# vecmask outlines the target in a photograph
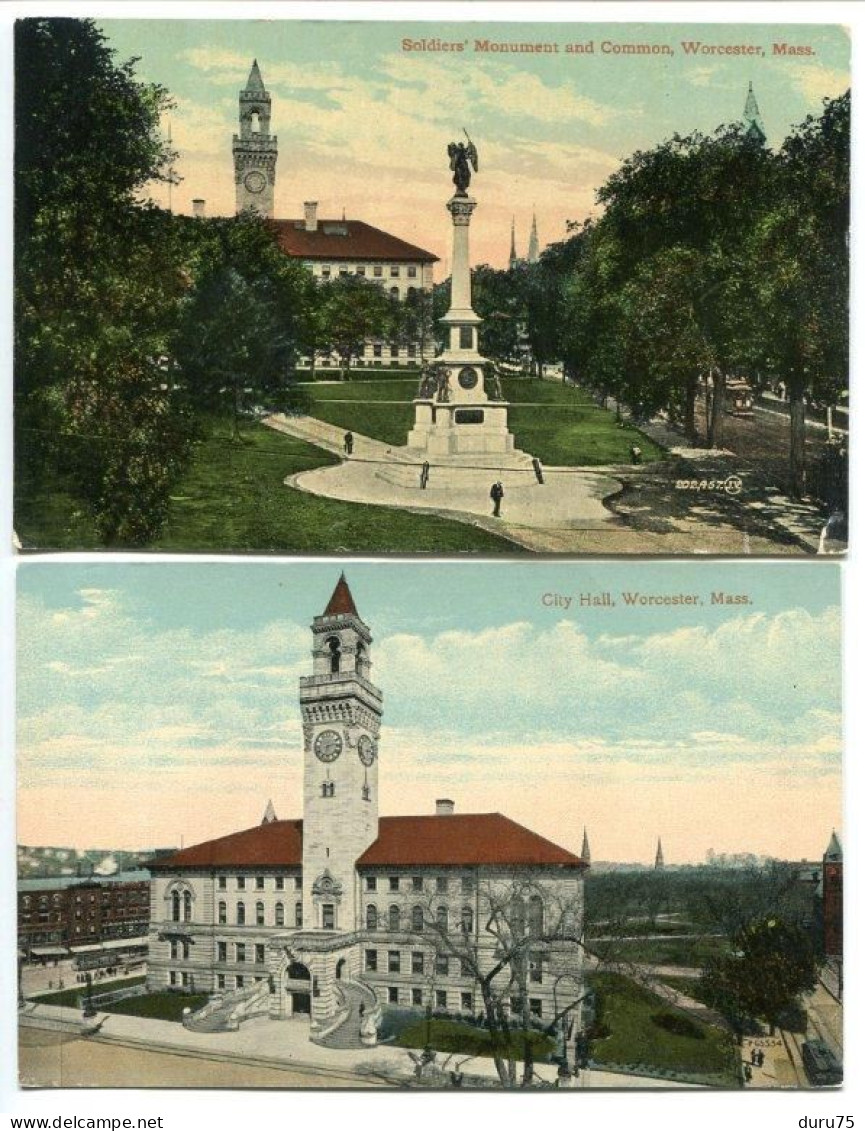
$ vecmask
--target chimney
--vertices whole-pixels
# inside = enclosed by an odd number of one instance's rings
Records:
[[[449,799],[438,799],[436,802],[436,815],[440,816],[453,815],[455,807],[455,805],[453,801]]]
[[[313,232],[317,230],[317,201],[308,201],[304,203],[304,222],[305,230],[309,232]]]
[[[205,200],[201,198],[194,198],[192,202],[193,217],[198,218],[205,218]]]

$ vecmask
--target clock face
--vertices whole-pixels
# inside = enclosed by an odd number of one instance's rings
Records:
[[[376,749],[375,744],[369,736],[364,734],[358,741],[358,755],[364,766],[371,766],[376,756]]]
[[[263,191],[266,183],[266,177],[259,171],[253,170],[246,175],[244,179],[244,185],[249,192],[257,194]]]
[[[342,740],[339,734],[333,730],[327,730],[319,733],[314,742],[314,751],[318,759],[323,762],[333,762],[338,758],[342,750]]]
[[[463,367],[458,374],[458,380],[459,384],[463,389],[470,390],[476,386],[478,379],[476,370],[470,367]]]

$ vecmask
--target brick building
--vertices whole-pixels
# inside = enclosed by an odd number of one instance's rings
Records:
[[[215,992],[236,1003],[255,996],[273,1018],[309,1013],[313,1035],[358,1022],[362,1006],[381,1005],[475,1015],[481,1008],[476,974],[490,970],[505,944],[520,949],[523,981],[510,993],[513,968],[500,975],[510,1010],[550,1021],[566,1001],[580,1001],[582,981],[583,860],[501,814],[457,814],[451,801],[438,801],[434,815],[380,817],[378,813],[379,736],[383,696],[371,679],[371,635],[342,576],[323,613],[312,621],[312,673],[299,681],[303,731],[303,819],[279,820],[270,805],[260,825],[188,848],[152,863],[149,987],[176,987]]]
[[[148,871],[139,870],[102,877],[60,877],[20,880],[18,884],[18,946],[27,958],[59,957],[82,948],[98,948],[101,944],[118,940],[142,939],[148,932],[150,900],[150,879]]]

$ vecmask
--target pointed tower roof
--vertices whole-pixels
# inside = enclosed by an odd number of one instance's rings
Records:
[[[843,858],[843,852],[835,830],[833,829],[830,840],[824,855],[824,860],[830,860],[841,861]]]
[[[588,837],[586,828],[584,827],[582,846],[580,856],[588,864],[591,860],[591,855]]]
[[[743,119],[747,136],[758,140],[762,143],[766,141],[766,132],[753,89],[753,84],[749,82],[748,92],[743,113]]]
[[[277,817],[272,800],[269,799],[261,822],[262,825],[269,824],[277,821]]]
[[[658,840],[655,861],[655,868],[660,869],[664,867],[664,858],[660,836]]]
[[[265,88],[258,64],[254,58],[245,90],[251,90],[264,92]]]
[[[539,257],[539,241],[537,229],[536,215],[533,211],[533,216],[531,229],[528,248],[528,254],[527,258],[529,263],[534,263],[538,261]]]
[[[333,616],[348,615],[360,617],[343,571],[340,576],[332,595],[324,611],[323,616]]]
[[[509,260],[509,268],[513,269],[517,262],[517,255],[515,241],[515,218],[512,216],[511,235],[511,242]]]

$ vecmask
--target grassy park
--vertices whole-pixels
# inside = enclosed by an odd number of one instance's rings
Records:
[[[37,1000],[42,1004],[77,1008],[81,1006],[86,990],[86,985],[77,984],[73,986],[50,994],[40,994]],[[131,988],[144,983],[145,975],[128,978],[124,978],[107,981],[93,982],[93,996]]]

